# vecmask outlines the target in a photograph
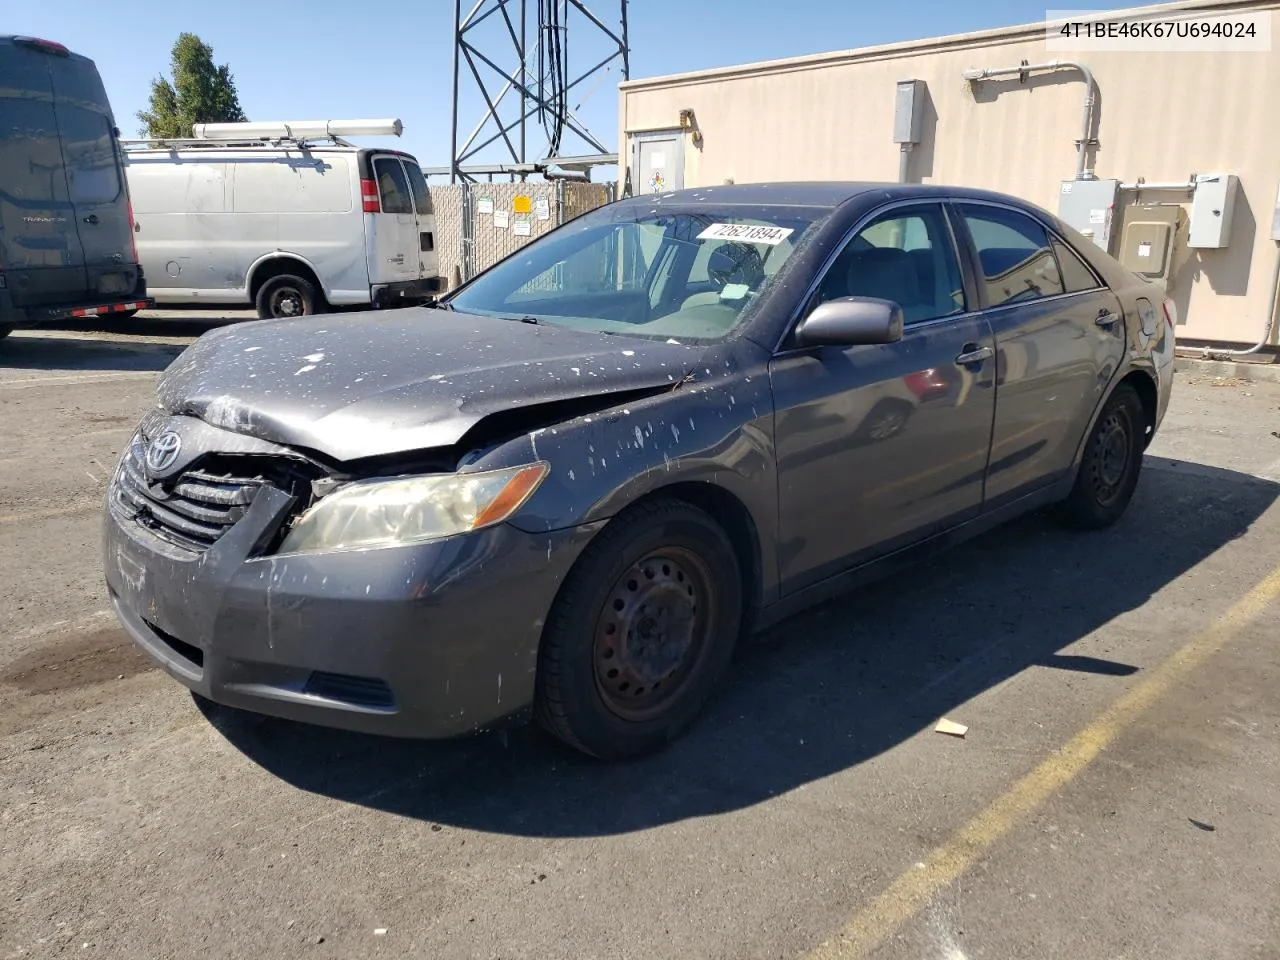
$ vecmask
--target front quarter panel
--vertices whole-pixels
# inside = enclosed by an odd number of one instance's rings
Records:
[[[466,470],[490,469],[541,460],[551,464],[550,475],[510,522],[524,531],[542,533],[607,519],[643,497],[680,483],[700,483],[717,487],[735,497],[749,512],[760,544],[761,573],[765,603],[775,595],[776,565],[771,545],[776,539],[777,486],[773,445],[773,411],[766,370],[767,353],[750,341],[741,339],[710,350],[684,381],[674,383],[670,391],[543,428],[505,443],[469,465]]]

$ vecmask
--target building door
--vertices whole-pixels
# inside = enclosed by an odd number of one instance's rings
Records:
[[[632,148],[630,174],[632,194],[637,196],[683,189],[684,158],[683,153],[683,134],[676,130],[631,135]]]

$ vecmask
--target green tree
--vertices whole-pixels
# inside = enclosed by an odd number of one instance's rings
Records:
[[[151,138],[191,138],[193,123],[243,121],[247,119],[240,106],[234,80],[228,65],[214,65],[212,48],[194,34],[185,32],[179,35],[172,49],[171,58],[172,83],[162,75],[152,81],[149,110],[139,112],[137,116],[143,125],[140,135]]]

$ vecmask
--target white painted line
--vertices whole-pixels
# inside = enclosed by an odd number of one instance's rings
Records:
[[[26,388],[35,386],[89,384],[118,381],[156,379],[162,371],[122,371],[108,374],[96,373],[69,375],[59,375],[44,377],[35,377],[0,381],[0,388]]]

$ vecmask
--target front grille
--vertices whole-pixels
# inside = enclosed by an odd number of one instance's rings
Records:
[[[203,552],[245,515],[266,480],[260,477],[244,478],[203,470],[188,470],[172,481],[162,483],[148,480],[143,463],[144,445],[135,441],[124,455],[117,479],[115,495],[120,506],[130,515],[162,539],[193,552]]]

